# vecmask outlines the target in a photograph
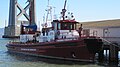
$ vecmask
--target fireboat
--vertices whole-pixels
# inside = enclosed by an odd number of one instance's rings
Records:
[[[8,50],[8,52],[12,53],[16,53],[29,55],[41,57],[45,58],[58,59],[74,61],[84,61],[93,62],[95,58],[95,54],[101,50],[103,42],[101,41],[103,40],[98,37],[92,36],[83,36],[81,35],[82,27],[82,23],[81,26],[78,31],[77,28],[77,24],[80,23],[74,20],[76,19],[66,19],[65,12],[66,12],[65,5],[64,8],[61,13],[62,15],[62,20],[53,20],[51,23],[52,26],[50,27],[44,27],[43,26],[42,31],[37,31],[37,26],[35,25],[30,25],[26,26],[22,24],[21,25],[21,33],[20,37],[19,42],[9,42],[6,46]],[[68,0],[65,0],[65,4],[66,6],[66,1]]]

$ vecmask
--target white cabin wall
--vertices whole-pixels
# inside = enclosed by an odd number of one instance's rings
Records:
[[[106,37],[120,37],[120,28],[84,28],[86,29],[90,29],[90,35],[92,36],[94,31],[97,31],[97,36],[104,37],[104,29],[108,29],[108,33],[107,34],[108,36]]]
[[[91,36],[95,35],[92,33],[95,31],[97,31],[95,34],[96,36],[103,37],[103,29],[101,28],[83,28],[85,29],[89,29],[90,31],[90,36]]]
[[[109,37],[120,37],[120,28],[109,28]]]
[[[120,44],[120,28],[83,28],[85,29],[89,29],[90,31],[90,36],[93,36],[93,31],[97,31],[97,36],[100,37],[101,37],[111,42],[115,42]],[[106,33],[105,34],[104,29],[108,29],[108,33]]]
[[[109,30],[109,37],[107,38],[106,39],[112,42],[116,42],[120,44],[120,28],[108,28]]]
[[[34,39],[32,34],[23,34],[25,35],[20,35],[20,42],[25,42],[32,41]]]
[[[93,36],[95,35],[99,37],[103,37],[103,29],[95,28],[91,28],[90,30],[91,36]],[[95,32],[96,30],[96,34]],[[94,35],[93,34],[94,32]]]

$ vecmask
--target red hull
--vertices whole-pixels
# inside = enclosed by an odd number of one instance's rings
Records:
[[[33,43],[35,44],[29,43],[22,44],[18,43],[11,43],[7,44],[8,51],[13,52],[26,54],[31,55],[45,57],[49,58],[64,59],[69,60],[84,61],[92,61],[94,60],[95,52],[89,51],[88,47],[87,46],[84,42],[84,40],[72,40],[72,41],[56,42],[39,43]],[[99,45],[97,44],[92,44],[95,45]],[[94,49],[94,46],[93,47]]]

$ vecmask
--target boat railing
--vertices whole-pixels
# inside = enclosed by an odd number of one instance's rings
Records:
[[[102,37],[99,37],[103,40],[104,44],[102,45],[114,45],[116,47],[120,48],[120,46],[119,45],[109,41],[106,39]]]

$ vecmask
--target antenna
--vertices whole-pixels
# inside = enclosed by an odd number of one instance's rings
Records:
[[[51,1],[48,0],[48,5],[49,7],[49,2]]]
[[[48,6],[47,7],[49,8],[46,9],[47,13],[46,18],[45,25],[48,25],[48,20],[51,21],[52,21],[52,6],[49,5],[49,0],[48,1]]]
[[[55,14],[56,10],[55,12],[56,7],[52,7],[54,8],[54,20],[57,19],[56,12]]]

